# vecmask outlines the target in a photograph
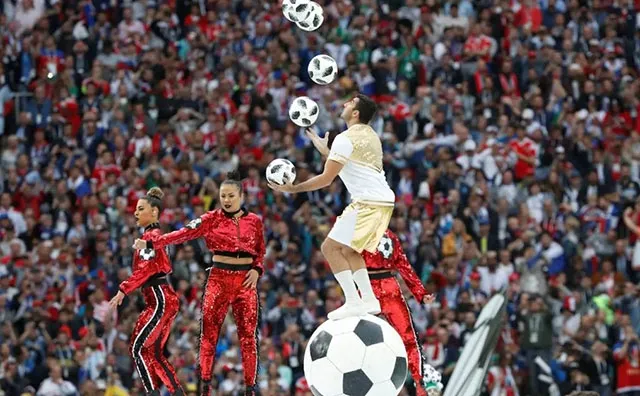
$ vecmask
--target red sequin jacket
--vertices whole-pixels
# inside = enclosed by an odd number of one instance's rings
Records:
[[[427,293],[422,283],[409,262],[403,250],[399,238],[391,231],[387,230],[381,240],[375,253],[371,253],[365,250],[362,254],[366,265],[367,270],[372,270],[376,271],[383,270],[398,271],[405,282],[416,299],[421,302]]]
[[[164,249],[142,249],[134,253],[132,268],[133,272],[130,277],[119,285],[119,290],[126,294],[128,294],[142,286],[148,281],[156,277],[160,277],[165,276],[172,272],[172,267],[168,255]],[[154,223],[146,227],[141,239],[149,241],[162,235],[158,224]]]
[[[208,249],[215,254],[234,257],[242,257],[249,256],[253,257],[253,267],[261,276],[264,270],[263,263],[265,252],[265,244],[262,220],[258,216],[243,209],[243,214],[239,217],[230,216],[220,209],[217,209],[206,213],[199,218],[193,220],[179,230],[155,237],[147,241],[147,248],[159,250],[169,244],[177,244],[203,237]]]

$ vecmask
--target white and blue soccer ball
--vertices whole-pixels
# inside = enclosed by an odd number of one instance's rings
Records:
[[[319,114],[319,108],[318,104],[307,96],[301,96],[294,99],[289,108],[289,117],[293,123],[300,127],[306,128],[312,126],[317,121]]]
[[[278,185],[291,184],[295,181],[296,175],[296,169],[293,163],[287,159],[276,159],[270,162],[266,169],[266,177],[267,181],[273,184]]]
[[[307,345],[304,358],[304,369],[305,377],[314,396],[394,396],[399,394],[407,378],[408,364],[405,347],[399,334],[386,321],[371,315],[360,317],[353,317],[335,321],[325,321],[312,335]]]
[[[292,22],[296,22],[304,20],[308,17],[311,11],[310,0],[284,0],[282,4],[282,11],[285,18]]]
[[[324,22],[324,15],[323,8],[317,3],[312,1],[309,3],[310,9],[309,15],[304,19],[295,23],[301,29],[305,31],[310,32],[317,30]]]
[[[335,59],[328,55],[324,54],[320,54],[311,59],[307,69],[309,76],[314,83],[321,85],[328,85],[336,79],[338,72],[338,67]]]

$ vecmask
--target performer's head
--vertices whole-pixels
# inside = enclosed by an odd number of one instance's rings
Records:
[[[163,191],[157,187],[152,187],[143,198],[139,199],[137,203],[134,215],[138,226],[146,227],[151,224],[158,222],[160,213],[161,212],[162,202],[164,195]]]
[[[341,118],[350,126],[360,123],[363,124],[368,124],[373,118],[377,110],[377,105],[373,100],[362,94],[358,94],[350,100],[344,103]]]
[[[219,192],[219,199],[223,210],[230,214],[234,214],[241,210],[244,198],[244,191],[240,176],[238,172],[234,171],[227,174],[226,178],[221,184]]]

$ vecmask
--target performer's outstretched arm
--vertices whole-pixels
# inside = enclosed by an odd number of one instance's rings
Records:
[[[396,268],[416,299],[422,303],[427,295],[427,292],[418,276],[409,262],[407,257],[403,250],[400,240],[395,234],[389,233],[393,243],[393,255],[392,259]]]
[[[135,241],[134,248],[140,250],[145,248],[157,250],[161,249],[168,245],[179,244],[204,236],[208,230],[212,229],[212,221],[215,219],[211,213],[207,213],[202,216],[191,221],[181,229],[168,233],[156,236],[154,236],[147,241],[143,241],[139,239]]]

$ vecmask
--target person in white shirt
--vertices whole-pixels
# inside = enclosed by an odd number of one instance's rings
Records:
[[[380,312],[380,304],[373,292],[362,254],[363,249],[374,253],[389,224],[394,207],[395,195],[387,182],[383,168],[383,155],[382,146],[379,136],[368,124],[373,118],[378,106],[367,96],[359,94],[344,104],[341,116],[349,128],[335,138],[329,150],[328,132],[322,139],[314,132],[307,130],[307,135],[317,150],[324,156],[328,157],[322,173],[299,184],[269,185],[273,190],[291,193],[314,191],[329,186],[339,175],[353,200],[339,217],[323,243],[321,249],[345,295],[345,305],[328,314],[328,318],[334,320],[367,313],[376,314]],[[361,293],[359,297],[354,281]]]
[[[58,363],[52,363],[50,366],[50,376],[42,382],[37,392],[37,396],[75,396],[79,394],[75,386],[70,382],[63,379],[61,367]]]
[[[481,276],[480,289],[489,296],[493,295],[496,292],[498,292],[508,285],[509,276],[510,274],[508,269],[498,265],[496,252],[492,251],[488,251],[486,256],[487,262],[487,266],[478,267],[477,271]]]

